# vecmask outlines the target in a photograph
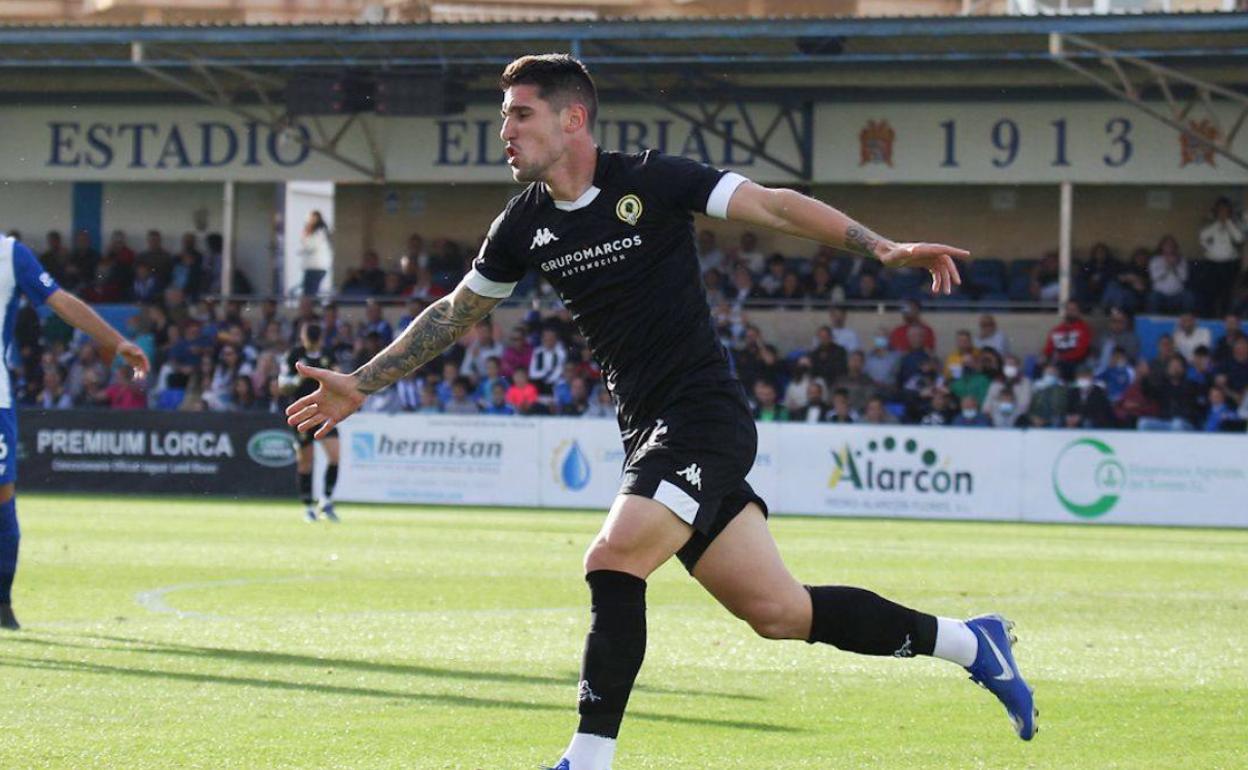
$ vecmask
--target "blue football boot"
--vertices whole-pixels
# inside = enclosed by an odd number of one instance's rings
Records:
[[[1004,705],[1019,737],[1026,741],[1031,740],[1039,730],[1038,723],[1038,711],[1034,706],[1033,690],[1023,678],[1012,653],[1012,647],[1017,640],[1012,633],[1014,624],[996,613],[970,619],[966,622],[978,638],[978,651],[974,663],[967,668],[972,680],[994,694]]]

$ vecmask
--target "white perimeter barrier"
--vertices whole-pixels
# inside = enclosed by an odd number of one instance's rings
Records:
[[[1248,443],[1243,436],[1166,433],[1055,431],[784,424],[759,424],[759,453],[749,481],[777,513],[983,520],[1091,522],[1248,527]],[[341,471],[336,497],[348,501],[607,509],[618,487],[624,455],[614,420],[363,414],[341,425]]]

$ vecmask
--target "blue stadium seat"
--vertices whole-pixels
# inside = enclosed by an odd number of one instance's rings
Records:
[[[918,269],[904,268],[890,274],[890,280],[887,287],[887,296],[892,299],[900,300],[909,299],[921,299],[929,278],[926,272]]]
[[[1017,259],[1008,263],[1009,267],[1009,275],[1011,279],[1020,274],[1030,276],[1031,271],[1035,268],[1039,261],[1038,259]]]
[[[1007,269],[1004,261],[996,258],[984,258],[973,260],[967,268],[964,284],[978,294],[997,293],[1005,293],[1007,284]]]
[[[1011,278],[1007,294],[1011,301],[1027,301],[1031,299],[1030,288],[1030,280],[1028,276],[1024,275],[1016,275]]]

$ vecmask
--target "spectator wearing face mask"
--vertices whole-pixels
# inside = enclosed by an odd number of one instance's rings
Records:
[[[1115,420],[1109,398],[1104,389],[1094,380],[1091,370],[1082,366],[1077,372],[1074,386],[1069,390],[1067,399],[1066,428],[1083,428],[1102,429],[1114,427]]]
[[[979,402],[972,394],[961,397],[961,411],[951,424],[956,427],[991,427],[992,423],[988,416],[984,415],[979,408]]]
[[[1026,414],[1030,408],[1032,393],[1032,383],[1022,374],[1020,363],[1016,356],[1006,356],[1001,372],[989,386],[984,402],[984,411],[991,416],[995,414],[998,402],[1007,390],[1011,395],[1013,403],[1014,421],[1021,415]]]
[[[998,392],[993,400],[985,403],[985,412],[991,421],[993,427],[1001,428],[1014,426],[1020,418],[1020,411],[1013,390],[1007,387]]]
[[[1039,428],[1060,427],[1067,411],[1067,390],[1055,365],[1045,366],[1044,374],[1036,383],[1028,415],[1031,426]]]
[[[887,335],[881,333],[876,335],[873,340],[873,346],[866,358],[864,365],[864,372],[879,386],[892,387],[897,378],[900,359],[900,355],[890,348]]]

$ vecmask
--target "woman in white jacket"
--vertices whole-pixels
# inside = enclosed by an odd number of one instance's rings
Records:
[[[303,268],[303,295],[308,296],[316,296],[319,291],[320,285],[325,276],[332,266],[333,254],[328,228],[320,212],[314,209],[309,215],[303,231],[300,249]]]

